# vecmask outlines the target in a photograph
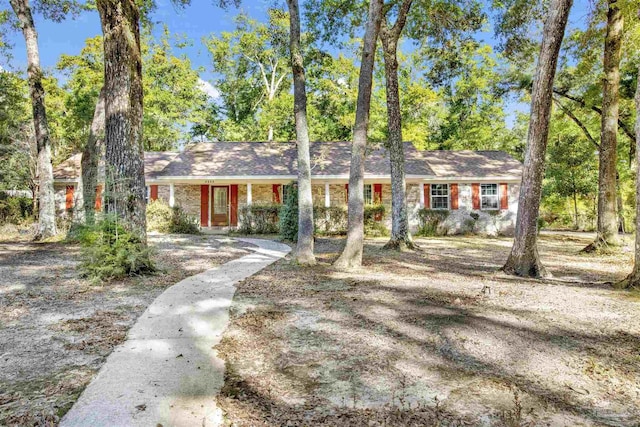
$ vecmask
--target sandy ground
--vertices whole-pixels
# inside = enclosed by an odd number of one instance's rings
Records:
[[[512,240],[465,237],[418,239],[424,251],[398,254],[382,251],[383,240],[367,240],[363,270],[351,273],[334,271],[328,264],[337,257],[343,243],[340,239],[318,239],[316,247],[321,265],[305,270],[285,259],[239,284],[232,308],[232,322],[217,350],[227,362],[226,383],[218,400],[230,425],[426,425],[587,426],[591,425],[640,426],[640,295],[614,289],[607,283],[623,278],[630,268],[631,254],[625,251],[614,255],[582,255],[578,253],[590,240],[581,235],[543,235],[540,246],[542,259],[556,279],[536,282],[507,276],[498,271],[508,255]]]
[[[246,248],[250,245],[233,241],[220,236],[203,236],[149,235],[150,245],[156,249],[154,260],[160,272],[152,276],[133,278],[101,285],[94,285],[79,277],[77,267],[79,260],[78,246],[59,243],[37,244],[25,242],[0,243],[0,425],[56,425],[59,419],[70,407],[101,366],[113,348],[124,340],[128,330],[143,311],[164,289],[186,277],[250,253]]]

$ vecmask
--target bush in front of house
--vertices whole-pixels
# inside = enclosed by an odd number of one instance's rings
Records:
[[[298,222],[297,189],[293,185],[287,188],[293,194],[287,195],[285,205],[253,205],[241,207],[240,212],[241,222],[237,232],[243,234],[271,234],[278,233],[283,240],[297,241]],[[319,235],[329,236],[342,235],[347,233],[348,212],[346,207],[338,206],[325,207],[321,206],[314,206],[314,234]],[[365,205],[364,214],[365,234],[370,237],[388,236],[389,232],[385,225],[382,221],[385,217],[386,210],[384,205],[378,204],[374,205]]]
[[[244,206],[239,209],[240,219],[240,225],[237,231],[242,234],[274,234],[279,232],[279,212],[282,205],[276,204],[253,204]]]
[[[364,212],[364,231],[366,236],[371,237],[386,237],[390,235],[389,231],[384,222],[386,211],[384,204],[373,204],[371,205],[365,205]]]
[[[0,224],[10,223],[13,224],[21,224],[33,218],[33,200],[27,197],[9,196],[3,193],[0,193]]]
[[[321,206],[314,206],[314,229],[316,234],[328,236],[335,235],[343,235],[347,233],[348,213],[346,207],[334,206],[327,207]]]
[[[147,207],[147,230],[163,233],[182,234],[199,234],[199,225],[197,219],[189,215],[179,206],[172,207],[160,200],[154,200]]]
[[[73,235],[68,239],[78,241],[81,246],[81,269],[84,276],[94,281],[100,282],[153,272],[155,269],[151,261],[151,249],[141,244],[139,237],[125,229],[114,216],[109,215],[98,221],[93,225],[82,225],[73,228]]]
[[[443,234],[441,226],[449,215],[449,211],[443,210],[424,209],[424,208],[418,211],[419,230],[416,234],[420,236],[429,237],[441,235]]]
[[[298,232],[298,192],[296,183],[286,187],[288,192],[285,196],[285,202],[281,207],[279,213],[279,220],[278,225],[280,238],[285,241],[297,242]]]

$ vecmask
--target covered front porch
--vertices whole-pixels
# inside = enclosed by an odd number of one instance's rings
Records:
[[[223,233],[238,227],[242,220],[242,207],[250,205],[264,205],[281,204],[286,200],[287,188],[295,181],[289,179],[285,180],[257,180],[240,182],[236,181],[212,180],[173,182],[149,181],[149,200],[162,199],[171,206],[179,205],[188,214],[198,219],[204,232]],[[335,207],[346,207],[349,188],[345,178],[338,180],[312,180],[312,195],[314,206]],[[378,180],[365,180],[365,198],[368,203],[380,203],[391,206],[390,183],[382,183]]]

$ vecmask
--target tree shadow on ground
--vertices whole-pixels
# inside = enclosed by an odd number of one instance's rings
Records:
[[[279,424],[287,414],[304,414],[314,420],[342,407],[354,396],[361,407],[390,415],[400,394],[405,393],[404,401],[434,409],[434,397],[439,398],[449,424],[471,419],[473,424],[509,424],[507,415],[515,411],[514,390],[521,394],[521,423],[636,425],[640,420],[637,383],[640,376],[640,323],[636,315],[640,305],[618,300],[615,291],[602,284],[577,280],[555,281],[527,281],[497,274],[495,266],[509,253],[502,240],[483,241],[470,239],[445,248],[441,240],[421,242],[426,251],[392,254],[380,250],[381,241],[366,245],[364,269],[356,272],[336,272],[327,264],[304,270],[284,260],[239,284],[236,303],[250,302],[256,309],[235,314],[220,351],[233,373],[228,381],[236,390],[223,396],[219,402],[231,420],[261,419],[265,401],[277,408],[276,415],[269,415],[267,425]],[[574,258],[581,241],[545,247],[546,256]],[[320,262],[329,263],[336,257],[336,241],[320,241],[316,244]],[[281,314],[266,323],[257,321],[266,309]],[[363,414],[353,411],[351,420],[366,421]],[[585,278],[596,274],[595,267]]]

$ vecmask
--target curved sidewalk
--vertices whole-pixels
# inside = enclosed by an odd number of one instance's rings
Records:
[[[235,290],[235,284],[285,256],[290,250],[289,246],[268,240],[256,239],[237,239],[257,246],[253,253],[183,280],[169,288],[150,305],[129,332],[127,340],[114,350],[96,376],[61,422],[61,426],[212,426],[221,424],[221,415],[215,404],[215,398],[224,381],[224,361],[218,358],[213,348],[220,340],[229,320],[229,310]]]

